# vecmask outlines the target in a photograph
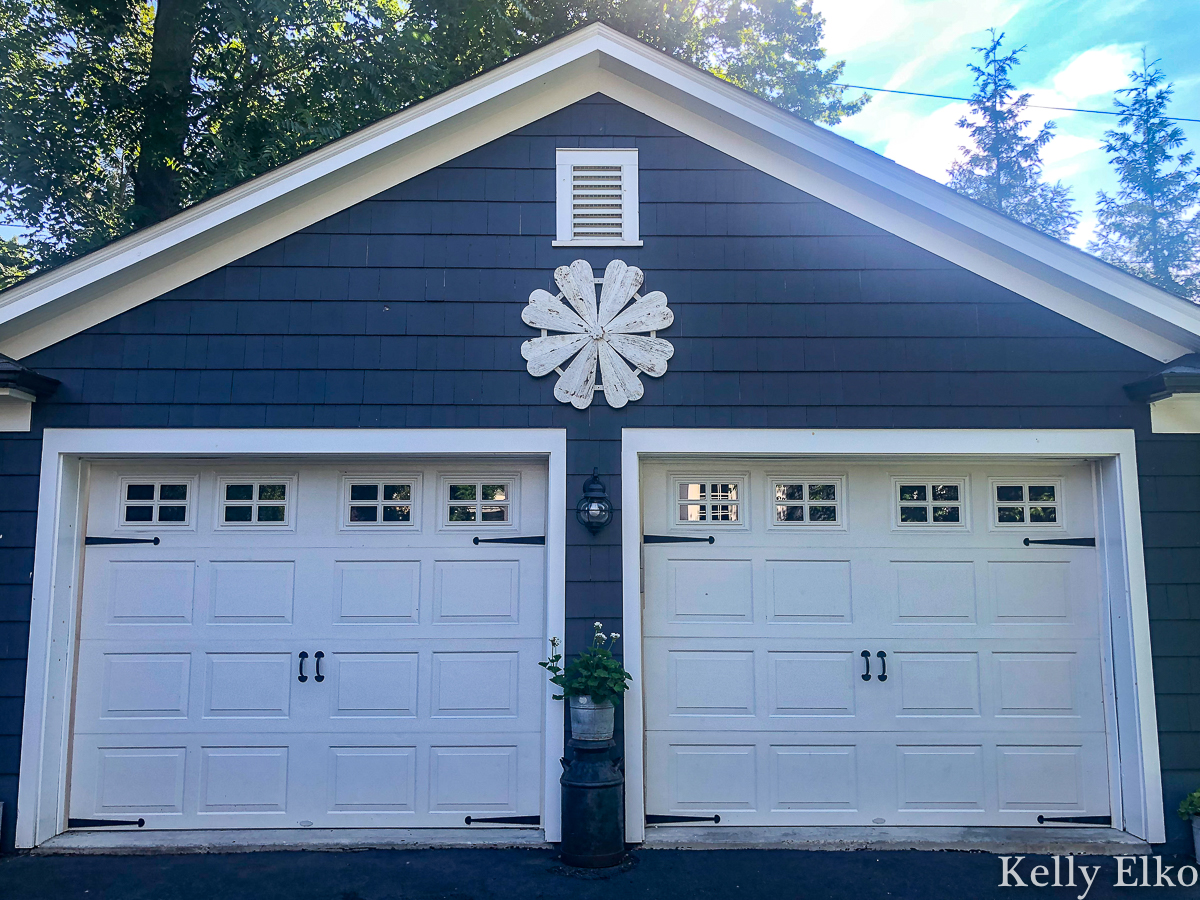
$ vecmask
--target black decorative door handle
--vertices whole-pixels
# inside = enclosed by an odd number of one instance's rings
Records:
[[[315,672],[314,681],[319,683],[324,681],[325,677],[321,672],[321,661],[324,657],[324,653],[321,651],[317,651],[314,655],[316,674]]]
[[[863,681],[871,681],[870,664],[871,655],[869,650],[863,650],[860,655],[865,660],[865,670],[861,677]]]
[[[878,651],[876,655],[881,663],[882,669],[881,673],[877,676],[880,682],[886,681],[888,677],[886,671],[886,653],[883,651]]]
[[[308,676],[304,672],[304,664],[309,655],[303,651],[299,653],[299,668],[298,681],[302,683],[306,682],[308,680]]]

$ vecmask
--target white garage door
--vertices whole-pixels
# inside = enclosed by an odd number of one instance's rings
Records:
[[[1096,535],[1091,472],[1087,464],[928,465],[706,461],[702,464],[650,465],[644,471],[646,806],[648,816],[690,817],[717,815],[727,824],[917,824],[1029,825],[1047,819],[1103,818],[1111,813],[1101,626],[1103,605],[1097,549],[1083,541]]]
[[[358,468],[274,462],[224,468],[206,464],[106,464],[92,467],[68,806],[70,820],[144,818],[151,828],[462,826],[465,817],[539,816],[541,809],[544,683],[536,663],[544,649],[544,546],[495,540],[545,535],[546,477],[545,465],[422,461]]]

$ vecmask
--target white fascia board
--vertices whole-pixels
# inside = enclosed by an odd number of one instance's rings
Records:
[[[399,183],[592,94],[600,91],[794,186],[1132,348],[1165,362],[1200,348],[1200,308],[1165,293],[1078,250],[1018,224],[872,152],[598,23],[583,29],[136,234],[0,295],[0,351],[18,359],[129,309]]]

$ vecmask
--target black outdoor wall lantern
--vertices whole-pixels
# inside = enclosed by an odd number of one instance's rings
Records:
[[[613,508],[603,484],[598,477],[598,469],[594,469],[593,474],[584,484],[584,494],[576,504],[576,514],[578,521],[594,535],[600,531],[612,521]]]

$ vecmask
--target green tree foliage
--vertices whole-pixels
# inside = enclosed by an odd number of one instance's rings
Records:
[[[859,110],[867,98],[847,99],[837,86],[842,64],[823,65],[822,18],[803,0],[547,0],[0,0],[0,224],[22,227],[24,249],[0,275],[0,288],[29,271],[69,259],[276,166],[591,21],[605,21],[803,116],[831,124]]]
[[[1143,53],[1142,68],[1130,73],[1131,85],[1118,91],[1114,103],[1121,114],[1117,129],[1106,132],[1105,147],[1118,176],[1120,186],[1114,197],[1102,191],[1097,196],[1098,227],[1088,251],[1162,288],[1200,303],[1200,167],[1192,168],[1194,151],[1179,152],[1186,142],[1183,130],[1164,114],[1174,90],[1155,63],[1148,63]]]
[[[0,239],[0,284],[21,278],[28,271],[32,264],[28,249],[18,241],[12,240]]]
[[[982,65],[969,64],[975,79],[975,89],[970,101],[970,116],[964,116],[957,124],[969,134],[973,146],[961,148],[963,158],[953,163],[949,170],[950,188],[1060,240],[1068,239],[1078,224],[1079,214],[1074,210],[1069,188],[1061,182],[1050,184],[1042,180],[1041,152],[1053,137],[1055,124],[1049,121],[1034,136],[1027,133],[1030,122],[1022,117],[1031,95],[1025,93],[1014,96],[1015,88],[1010,75],[1025,47],[1002,56],[1001,50],[1004,34],[991,29],[988,46],[972,48],[982,55]]]

